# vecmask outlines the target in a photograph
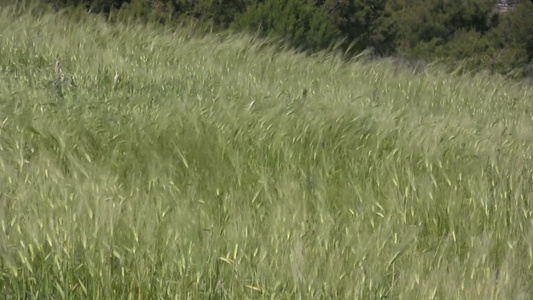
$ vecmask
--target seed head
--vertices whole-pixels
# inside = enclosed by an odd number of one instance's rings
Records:
[[[255,99],[254,101],[250,102],[248,106],[247,105],[247,110],[251,110],[253,107],[255,103]]]
[[[59,73],[63,73],[62,72],[61,66],[59,61],[56,61],[55,66],[55,72],[59,74]]]
[[[114,77],[114,78],[113,82],[115,86],[116,85],[120,82],[120,76],[118,72],[117,71]]]

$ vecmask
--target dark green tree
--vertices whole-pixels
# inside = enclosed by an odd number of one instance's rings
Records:
[[[184,16],[193,17],[197,19],[209,20],[218,28],[227,28],[234,20],[235,16],[245,11],[248,5],[255,3],[255,0],[173,0],[172,5],[174,9],[179,15]]]
[[[497,41],[501,47],[508,48],[522,48],[528,53],[528,59],[533,59],[533,2],[529,1],[523,1],[517,5],[516,9],[501,15],[498,26],[495,30]]]
[[[124,3],[130,2],[130,0],[43,0],[43,2],[47,2],[53,5],[56,9],[60,9],[66,7],[77,7],[81,6],[84,7],[92,12],[97,13],[102,13],[107,14],[111,12],[112,10],[119,9],[122,5]]]
[[[504,13],[500,13],[498,17],[498,25],[490,32],[489,36],[492,40],[495,49],[492,59],[491,69],[496,72],[506,74],[510,74],[522,76],[533,76],[533,1],[522,1],[516,5],[516,9]]]
[[[356,52],[369,48],[373,48],[376,53],[382,55],[390,54],[394,52],[395,29],[389,11],[386,10],[387,0],[325,0],[324,3],[330,16],[332,22],[344,36],[351,42],[355,42],[355,48]]]
[[[456,32],[467,30],[471,30],[483,33],[487,32],[490,28],[488,21],[490,15],[494,8],[495,0],[473,0],[469,1],[455,0],[434,0],[430,1],[422,0],[388,0],[387,9],[391,13],[392,22],[395,24],[397,36],[397,43],[396,47],[407,52],[422,45],[432,45],[436,47],[440,46],[451,40]]]
[[[320,6],[315,5],[315,3],[301,0],[267,0],[249,6],[243,14],[238,15],[233,25],[233,29],[249,29],[254,31],[259,29],[268,34],[272,34],[285,37],[296,46],[300,46],[308,49],[317,50],[326,48],[339,37],[339,32],[336,27],[332,25],[327,11]]]

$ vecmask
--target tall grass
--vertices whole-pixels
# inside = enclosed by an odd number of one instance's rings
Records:
[[[105,23],[96,16],[82,15],[75,19],[65,13],[34,15],[17,13],[5,6],[0,13],[0,293],[4,299],[531,299],[533,295],[533,91],[529,87],[483,75],[474,77],[450,75],[431,67],[417,75],[386,60],[344,63],[338,55],[327,53],[307,56],[249,35],[226,34],[194,36],[188,30]],[[54,70],[56,60],[61,63],[61,75]],[[122,80],[115,85],[113,78],[117,72]]]

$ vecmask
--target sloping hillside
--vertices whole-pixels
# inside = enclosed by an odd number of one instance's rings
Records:
[[[92,15],[75,18],[59,14],[36,18],[28,15],[13,17],[9,8],[0,13],[0,292],[9,299],[484,299],[530,299],[533,295],[533,114],[532,89],[491,76],[457,77],[430,66],[418,75],[389,61],[357,61],[346,63],[330,52],[306,57],[274,42],[236,34],[193,36],[186,28],[177,30],[106,24]]]

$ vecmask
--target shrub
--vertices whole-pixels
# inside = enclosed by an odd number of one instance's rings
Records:
[[[521,48],[525,50],[530,60],[533,58],[533,35],[530,33],[533,32],[533,2],[524,1],[514,10],[503,15],[498,26],[495,30],[497,38],[501,46],[506,47]]]
[[[237,16],[233,26],[234,29],[247,29],[256,30],[260,28],[264,33],[277,35],[285,37],[294,44],[309,49],[316,50],[323,49],[329,46],[339,35],[335,27],[330,23],[327,12],[320,7],[300,0],[266,0],[264,2],[249,6],[246,12]]]

